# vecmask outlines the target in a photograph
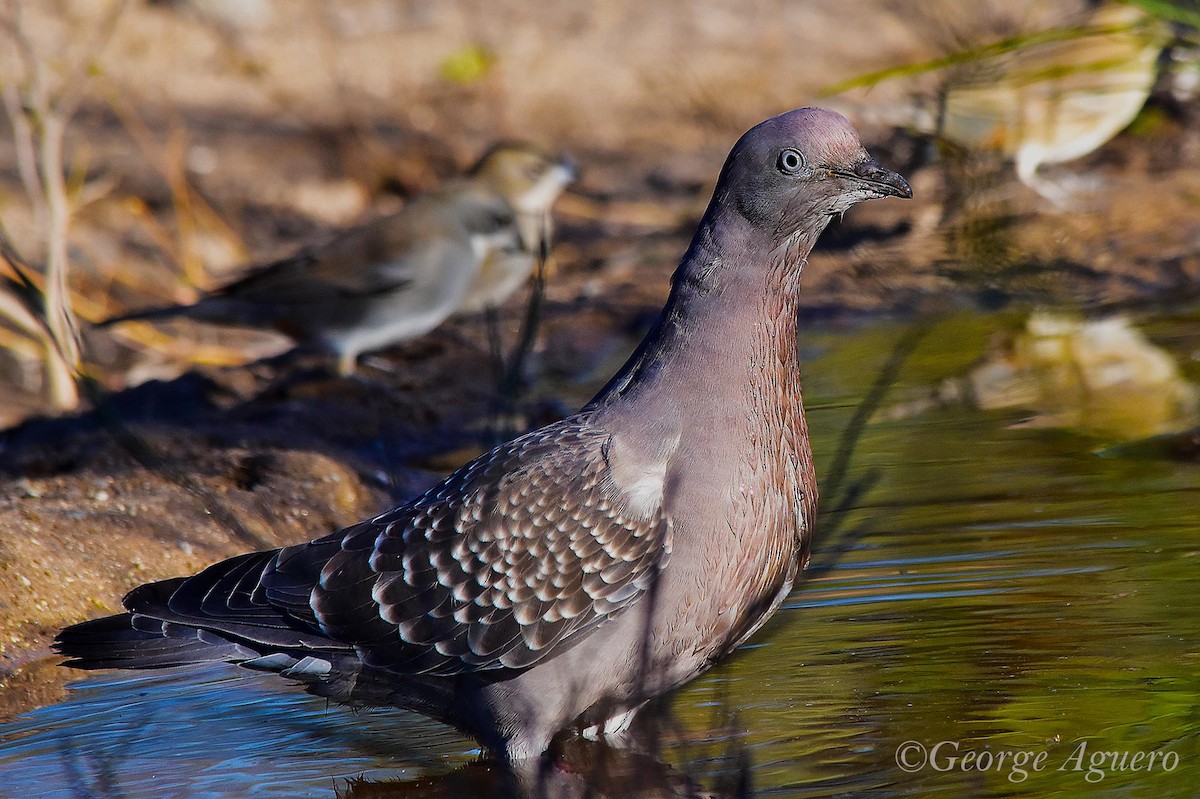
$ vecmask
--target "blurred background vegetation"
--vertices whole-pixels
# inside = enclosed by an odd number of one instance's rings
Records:
[[[562,291],[654,302],[732,138],[765,115],[816,101],[846,111],[879,154],[913,175],[918,207],[866,212],[828,237],[831,267],[807,280],[810,306],[864,311],[910,309],[963,289],[986,303],[1021,293],[1098,304],[1180,287],[1163,278],[1163,261],[1188,285],[1196,274],[1195,241],[1174,220],[1197,216],[1195,180],[1172,201],[1154,188],[1163,173],[1194,172],[1200,159],[1195,107],[1199,81],[1194,4],[1156,0],[1106,5],[1068,0],[787,3],[779,0],[640,3],[617,0],[588,4],[410,0],[136,0],[1,0],[0,82],[6,124],[0,130],[0,207],[6,287],[0,294],[0,425],[79,402],[70,379],[85,341],[84,371],[112,388],[176,374],[189,363],[243,363],[271,350],[267,340],[137,326],[117,338],[88,334],[88,324],[132,307],[189,301],[246,266],[286,254],[328,232],[389,210],[460,169],[497,138],[525,138],[571,152],[584,167],[583,181],[560,205],[564,224],[555,261],[570,274]],[[1038,133],[1081,90],[1093,106],[1121,94],[1136,117],[1132,146],[1111,148],[1083,169],[1149,175],[1148,180],[1077,187],[1072,177],[1044,178],[1063,133]],[[1129,121],[1093,111],[1066,138],[1106,140]],[[1113,246],[1088,246],[1119,225],[1129,257],[1113,259]],[[1050,140],[1034,157],[1026,144],[1038,134]],[[1033,192],[1014,185],[1013,159]]]

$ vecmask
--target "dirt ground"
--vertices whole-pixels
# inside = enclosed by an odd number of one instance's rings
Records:
[[[804,273],[804,314],[811,324],[839,324],[878,314],[919,314],[965,306],[1068,305],[1086,310],[1194,301],[1200,281],[1200,129],[1194,107],[1159,91],[1136,126],[1085,159],[1051,170],[1086,175],[1096,184],[1071,210],[1057,209],[1019,183],[1001,157],[947,153],[907,125],[914,98],[930,94],[930,80],[894,81],[857,94],[822,99],[820,90],[853,75],[943,54],[956,18],[976,20],[979,4],[945,1],[941,26],[892,2],[602,2],[552,5],[538,14],[515,2],[194,1],[130,3],[89,68],[91,82],[67,138],[78,207],[70,233],[75,306],[93,322],[127,308],[188,299],[245,265],[280,256],[358,220],[388,211],[462,167],[497,138],[524,138],[568,152],[582,167],[582,179],[560,203],[545,318],[530,371],[533,381],[567,385],[604,377],[652,321],[729,146],[747,126],[789,107],[820,102],[850,114],[879,160],[910,176],[916,199],[858,207],[827,233]],[[271,342],[208,330],[143,331],[141,338],[87,335],[100,386],[78,413],[49,412],[37,356],[7,327],[0,358],[0,568],[0,717],[52,700],[71,672],[50,668],[30,670],[60,626],[118,609],[121,595],[141,582],[189,572],[236,552],[313,538],[411,496],[494,440],[495,403],[480,323],[467,319],[372,357],[356,380],[336,380],[320,356],[290,355],[250,364]],[[41,247],[20,174],[20,148],[6,129],[0,136],[0,218],[20,249],[35,260]],[[25,25],[38,52],[71,52],[100,4],[79,1],[58,17],[31,3]],[[1071,16],[1082,3],[1001,3],[1026,26]],[[511,424],[532,427],[571,409],[570,399],[526,400]],[[523,310],[520,296],[505,311],[510,341]]]

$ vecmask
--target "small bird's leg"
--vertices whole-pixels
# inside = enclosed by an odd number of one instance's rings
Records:
[[[342,377],[349,377],[354,375],[357,370],[357,363],[358,351],[342,351],[338,357],[338,374]]]
[[[503,389],[505,376],[505,361],[503,353],[503,345],[499,323],[499,313],[495,305],[489,304],[484,310],[484,316],[492,363],[494,383],[498,394]]]
[[[538,245],[538,254],[525,316],[517,343],[505,369],[502,355],[497,355],[501,367],[497,390],[497,407],[492,436],[498,441],[506,440],[521,431],[511,429],[522,388],[525,361],[535,342],[544,298],[545,271],[548,254],[548,215],[541,218],[541,229]]]
[[[537,330],[540,320],[545,291],[546,266],[548,259],[549,236],[548,231],[549,220],[548,215],[543,215],[540,221],[537,258],[526,312],[518,342],[513,352],[504,380],[502,396],[511,396],[514,407],[522,378],[524,363],[536,340]]]

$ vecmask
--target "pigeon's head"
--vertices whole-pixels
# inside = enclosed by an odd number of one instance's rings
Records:
[[[822,229],[829,219],[862,201],[889,196],[912,198],[912,189],[902,176],[881,166],[867,153],[851,123],[839,113],[819,108],[802,108],[768,119],[746,132],[733,148],[720,177],[714,200],[739,214],[754,225],[772,231],[780,241],[803,229]]]

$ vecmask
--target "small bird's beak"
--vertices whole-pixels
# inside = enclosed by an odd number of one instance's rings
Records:
[[[883,167],[872,158],[868,158],[853,167],[852,171],[838,172],[843,176],[870,184],[875,189],[879,192],[879,196],[893,196],[910,199],[914,196],[911,187],[904,177],[897,173]]]
[[[559,158],[557,166],[562,172],[564,185],[571,183],[578,179],[579,175],[579,171],[577,163],[568,155],[562,154]]]

